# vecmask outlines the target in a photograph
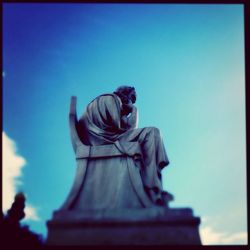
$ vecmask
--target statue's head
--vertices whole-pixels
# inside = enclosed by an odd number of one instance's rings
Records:
[[[131,100],[133,104],[134,103],[136,102],[136,92],[134,87],[128,86],[122,86],[118,87],[114,93],[118,95],[121,99],[123,103],[128,103],[130,99]]]

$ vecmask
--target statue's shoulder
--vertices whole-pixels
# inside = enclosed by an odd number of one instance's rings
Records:
[[[112,93],[107,93],[105,94],[100,95],[96,98],[101,97],[103,97],[108,96],[106,97],[111,96],[113,96],[111,97],[117,98],[117,95]]]
[[[112,97],[114,98],[115,102],[119,102],[118,99],[117,95],[113,93],[104,93],[106,94],[102,94],[93,99],[90,103],[95,102],[93,101],[97,101],[98,103],[99,100],[104,98],[105,100],[106,98],[106,97]],[[110,98],[107,98],[108,99]]]
[[[110,97],[114,98],[117,102],[118,98],[116,94],[112,93],[105,93],[107,94],[102,94],[96,97],[93,101],[96,100],[105,98],[103,99],[106,99],[107,96],[107,99],[110,99]]]

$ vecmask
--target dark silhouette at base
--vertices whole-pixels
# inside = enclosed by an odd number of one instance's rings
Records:
[[[39,246],[43,245],[43,240],[42,236],[31,231],[30,231],[28,226],[26,225],[20,226],[20,222],[25,216],[24,210],[25,206],[25,198],[24,194],[21,192],[17,194],[16,193],[15,199],[11,207],[8,211],[6,217],[2,212],[2,233],[3,231],[2,243],[7,246],[13,245],[18,246]]]

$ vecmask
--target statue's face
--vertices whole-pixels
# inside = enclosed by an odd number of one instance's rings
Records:
[[[130,92],[129,97],[131,99],[132,103],[135,103],[136,101],[136,94],[135,90],[134,90]]]

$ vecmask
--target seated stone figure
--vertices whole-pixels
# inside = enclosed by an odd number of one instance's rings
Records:
[[[80,119],[76,123],[77,136],[81,139],[79,149],[85,145],[90,147],[87,154],[80,149],[76,152],[78,167],[76,178],[70,194],[63,206],[62,209],[73,210],[96,209],[144,208],[166,205],[166,198],[167,192],[163,191],[161,176],[161,170],[169,163],[160,132],[157,128],[153,127],[137,128],[137,119],[138,115],[136,106],[134,105],[136,101],[136,92],[134,87],[126,86],[121,86],[113,93],[100,95],[90,102]]]

